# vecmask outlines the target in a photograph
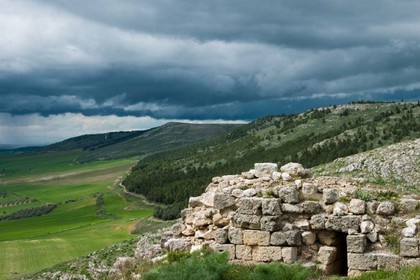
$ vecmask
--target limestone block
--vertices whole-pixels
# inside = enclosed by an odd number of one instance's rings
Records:
[[[285,181],[289,181],[293,180],[292,176],[288,173],[284,172],[282,173],[281,174],[281,178]]]
[[[234,225],[241,228],[248,229],[260,229],[260,224],[261,216],[254,215],[250,215],[235,213],[233,216],[232,220]]]
[[[277,180],[281,178],[281,173],[276,171],[275,170],[272,174],[272,178],[273,180]]]
[[[374,230],[375,225],[372,221],[368,220],[364,221],[363,221],[360,226],[361,232],[362,233],[366,233],[364,234],[372,232],[373,228]]]
[[[247,261],[251,261],[253,257],[252,256],[252,248],[251,246],[243,245],[236,245],[236,249],[235,253],[236,255],[236,259]]]
[[[253,252],[253,260],[258,262],[262,262],[281,261],[282,259],[282,248],[280,247],[276,247],[270,246],[272,247],[264,246],[259,246],[255,248]]]
[[[321,246],[318,252],[317,259],[318,262],[322,264],[327,265],[332,263],[335,261],[337,254],[337,249],[336,247],[328,246]]]
[[[373,254],[365,254],[349,253],[348,256],[348,268],[350,269],[366,271],[376,270],[377,268],[377,256]]]
[[[277,164],[273,163],[256,163],[254,164],[255,176],[258,178],[266,176],[271,176],[273,172],[278,171],[278,167]]]
[[[230,243],[239,245],[243,244],[243,234],[242,229],[233,227],[229,227],[228,230],[228,238],[230,242]]]
[[[321,244],[328,245],[328,246],[335,245],[336,243],[336,235],[334,231],[319,231],[317,235],[319,240]]]
[[[327,221],[325,224],[326,229],[331,230],[344,232],[348,232],[350,230],[358,231],[360,226],[361,220],[360,216],[329,216]]]
[[[335,202],[337,203],[334,203],[333,211],[333,215],[339,216],[343,216],[348,214],[348,206],[346,204],[339,202]]]
[[[378,206],[379,204],[379,202],[375,201],[370,201],[366,203],[366,210],[367,214],[375,214]]]
[[[321,212],[322,212],[322,206],[319,202],[313,201],[305,201],[301,204],[304,210],[304,213],[313,214],[317,214]]]
[[[417,207],[418,207],[419,203],[419,201],[415,199],[401,199],[400,203],[400,207],[401,213],[405,214],[406,213],[410,213],[415,212]]]
[[[181,237],[182,233],[186,228],[186,226],[181,223],[177,223],[175,224],[171,227],[171,231],[174,237]]]
[[[193,209],[191,208],[186,208],[182,210],[181,211],[181,218],[185,223],[185,221],[187,218],[188,217],[192,215],[193,211]]]
[[[411,227],[417,229],[420,227],[420,218],[411,218],[406,221],[406,225],[409,227]]]
[[[405,237],[414,237],[416,234],[416,228],[411,227],[407,227],[402,230],[402,235]]]
[[[281,214],[280,201],[278,198],[269,198],[267,199],[263,199],[262,202],[262,213],[263,215],[276,216]]]
[[[386,253],[374,253],[377,255],[377,259],[378,269],[395,270],[400,268],[401,257],[397,255]]]
[[[335,204],[333,203],[337,202],[338,196],[338,191],[334,189],[329,188],[325,188],[323,191],[323,200],[325,204]]]
[[[295,227],[301,230],[309,230],[310,228],[309,221],[305,219],[299,219],[301,220],[296,220],[294,223]]]
[[[360,235],[348,235],[346,239],[347,241],[347,251],[350,253],[363,253],[365,250],[367,245],[366,236],[362,234],[358,234]]]
[[[221,214],[217,213],[212,217],[213,223],[214,225],[219,227],[223,227],[228,225],[230,222],[230,221],[227,217],[223,217]]]
[[[281,228],[281,216],[263,216],[260,221],[260,229],[264,231],[270,231],[270,232],[278,230]]]
[[[348,269],[348,273],[347,276],[350,277],[355,277],[360,276],[366,271],[363,271],[355,269]]]
[[[241,175],[246,179],[254,179],[255,177],[255,170],[253,169],[249,170],[251,171],[246,172],[242,172]]]
[[[305,169],[301,164],[297,163],[290,162],[280,167],[280,171],[289,173],[291,176],[296,177],[308,178],[309,177],[312,175],[310,171],[310,170]]]
[[[195,232],[192,227],[193,226],[187,225],[185,230],[182,231],[182,234],[185,236],[194,236],[195,234]]]
[[[306,182],[302,184],[302,193],[305,195],[311,195],[316,193],[317,192],[317,188],[313,185],[310,183],[306,183]]]
[[[400,242],[400,254],[401,256],[410,257],[419,257],[419,243],[417,239],[415,238],[402,238]]]
[[[327,221],[327,217],[326,216],[322,214],[317,214],[319,215],[314,215],[312,216],[310,221],[310,225],[312,229],[325,229],[325,222]]]
[[[286,263],[294,263],[297,259],[298,248],[296,247],[283,247],[282,250],[282,254],[283,262]]]
[[[241,214],[252,215],[261,215],[262,213],[262,204],[263,198],[251,197],[244,197],[239,199],[237,213]]]
[[[216,193],[214,196],[214,203],[213,201],[214,207],[215,209],[222,210],[224,209],[232,206],[235,205],[235,198],[229,194],[220,193]]]
[[[179,239],[174,238],[167,240],[164,245],[164,248],[170,251],[180,251],[178,252],[185,251],[189,251],[191,247],[191,243],[189,240],[183,239]]]
[[[224,244],[228,243],[228,228],[219,228],[215,230],[215,241],[220,244]]]
[[[281,208],[282,212],[289,213],[303,213],[304,211],[303,207],[300,205],[291,204],[287,203],[283,203],[281,206]]]
[[[208,218],[205,212],[198,212],[194,213],[192,218],[193,218],[192,222],[193,226],[197,228],[201,228],[209,225],[213,222],[212,221],[209,217]]]
[[[207,231],[206,231],[203,237],[204,237],[205,240],[215,240],[215,230],[211,229]]]
[[[216,244],[211,244],[210,247],[213,251],[221,253],[226,252],[228,252],[229,256],[229,257],[232,261],[235,257],[235,245],[231,244],[220,244],[214,243]]]
[[[299,203],[300,199],[299,191],[294,187],[284,187],[279,190],[279,196],[282,200],[282,201],[286,203],[295,204]]]
[[[302,185],[302,180],[298,179],[294,181],[295,184],[298,189],[301,189]]]
[[[371,242],[373,243],[378,241],[378,233],[374,231],[372,232],[371,232],[367,234],[366,235],[367,239]]]
[[[280,246],[278,245],[300,246],[301,244],[301,235],[299,231],[295,230],[290,230],[288,231],[282,231],[274,232],[271,234],[270,243],[271,245]]]
[[[386,201],[379,203],[378,207],[376,211],[377,214],[380,215],[386,216],[391,215],[395,213],[395,207],[393,203],[389,201]]]
[[[253,246],[251,245],[268,246],[270,243],[270,233],[266,231],[250,230],[243,230],[243,244]]]
[[[360,199],[352,199],[350,202],[349,206],[349,210],[351,213],[358,214],[364,214],[366,209],[366,205],[365,201],[364,201]]]
[[[309,231],[306,231],[301,234],[302,241],[305,245],[309,246],[314,244],[316,240],[316,234],[313,232]]]
[[[247,189],[242,192],[242,196],[245,197],[254,197],[257,193],[257,192],[254,188],[250,188],[248,189]]]
[[[233,190],[232,191],[232,196],[237,198],[245,196],[243,194],[243,190],[239,189],[235,189]]]

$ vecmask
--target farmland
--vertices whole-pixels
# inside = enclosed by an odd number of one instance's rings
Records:
[[[0,154],[0,216],[4,216],[22,209],[30,209],[45,205],[54,204],[58,206],[47,214],[26,218],[0,221],[0,279],[6,279],[34,272],[88,253],[113,244],[135,237],[131,232],[134,226],[139,220],[150,216],[152,212],[151,208],[135,197],[123,193],[119,183],[136,161],[132,159],[124,159],[108,161],[100,161],[83,164],[76,163],[74,159],[81,155],[79,151],[38,154]]]

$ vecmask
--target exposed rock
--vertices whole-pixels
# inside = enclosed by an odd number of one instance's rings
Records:
[[[262,177],[267,176],[271,177],[272,173],[279,170],[277,164],[273,163],[255,163],[254,166],[255,172],[255,176],[259,178]]]
[[[365,206],[365,201],[358,199],[353,199],[350,201],[349,210],[350,212],[356,214],[364,214],[365,212],[366,204]]]
[[[292,187],[283,187],[285,188],[281,188],[279,192],[279,196],[282,200],[282,201],[286,203],[295,204],[299,203],[300,199],[299,191],[296,188]]]
[[[418,257],[419,255],[419,243],[417,239],[415,238],[402,238],[400,242],[400,246],[401,256],[414,257]]]
[[[323,200],[325,204],[332,204],[336,203],[338,198],[338,194],[337,190],[329,188],[327,188],[323,190]]]
[[[306,169],[300,164],[291,162],[292,163],[289,163],[280,167],[280,170],[289,174],[293,177],[310,178],[312,175],[311,171]]]

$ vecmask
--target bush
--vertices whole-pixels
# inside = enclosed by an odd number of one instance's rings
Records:
[[[248,278],[251,280],[280,280],[284,279],[291,280],[304,280],[309,279],[309,277],[314,272],[310,269],[304,268],[298,265],[287,265],[279,263],[272,263],[268,264],[263,264],[257,265]]]

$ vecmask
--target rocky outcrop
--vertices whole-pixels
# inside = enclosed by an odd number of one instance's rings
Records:
[[[346,273],[341,274],[357,275],[362,272],[384,268],[394,269],[420,261],[418,230],[420,226],[420,202],[416,196],[387,199],[386,191],[364,188],[360,181],[331,178],[313,178],[310,171],[295,162],[278,168],[274,163],[257,163],[252,170],[236,175],[215,177],[201,196],[190,198],[189,207],[182,211],[182,217],[179,223],[173,227],[173,236],[162,244],[166,250],[195,250],[203,246],[208,246],[218,252],[227,251],[232,261],[249,262],[264,262],[279,261],[289,263],[299,261],[309,266],[318,265],[326,274],[339,273],[345,268]],[[369,199],[363,194],[369,194]]]

